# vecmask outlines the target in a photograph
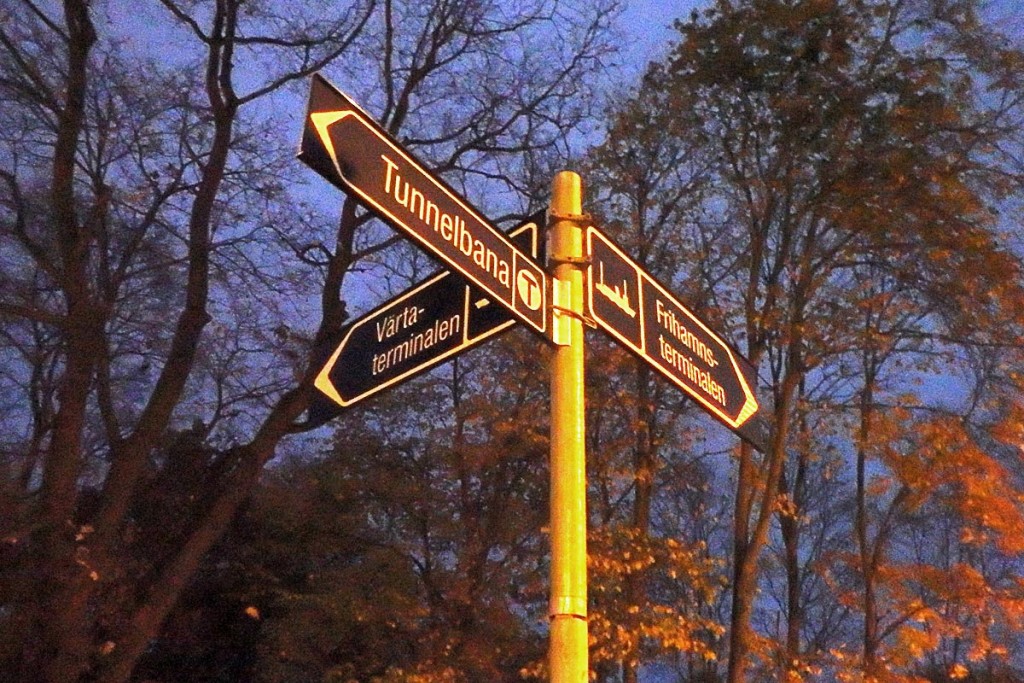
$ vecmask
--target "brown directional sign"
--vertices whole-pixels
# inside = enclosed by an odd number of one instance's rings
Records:
[[[451,271],[442,271],[417,284],[347,326],[341,340],[329,355],[314,384],[320,392],[311,406],[310,421],[319,424],[338,414],[341,408],[349,407],[386,389],[395,386],[476,346],[515,325],[516,321],[507,310],[494,304],[492,297]],[[516,245],[535,258],[542,258],[540,227],[544,221],[542,213],[508,233]]]
[[[416,159],[349,98],[318,75],[313,78],[299,158],[331,182],[356,198],[377,215],[475,284],[535,332],[545,336],[548,328],[546,302],[549,286],[545,272],[459,194]]]
[[[684,391],[714,417],[760,449],[765,447],[765,431],[756,394],[756,371],[746,360],[606,236],[594,227],[589,227],[586,233],[590,264],[588,268],[588,312],[600,326]]]

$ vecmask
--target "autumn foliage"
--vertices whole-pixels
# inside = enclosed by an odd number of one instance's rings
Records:
[[[751,450],[612,341],[588,331],[587,413],[591,676],[602,683],[748,681],[897,683],[1022,680],[1024,666],[1024,45],[1002,20],[1010,4],[975,0],[711,0],[677,23],[675,40],[636,82],[609,84],[614,3],[575,0],[288,3],[267,0],[141,3],[131,18],[113,3],[12,1],[0,9],[0,673],[28,682],[215,681],[373,683],[482,683],[544,679],[547,618],[547,349],[534,336],[515,331],[316,427],[306,417],[317,363],[349,318],[437,268],[382,224],[292,159],[305,76],[323,68],[387,128],[503,225],[541,208],[554,170],[579,168],[593,221],[755,364],[770,440],[764,453]],[[140,42],[131,22],[158,28]]]

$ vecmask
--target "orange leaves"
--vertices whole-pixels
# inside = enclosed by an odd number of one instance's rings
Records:
[[[935,649],[939,643],[938,634],[934,631],[915,624],[907,624],[898,629],[893,646],[890,650],[889,663],[897,667],[907,667],[919,660],[923,659],[925,655]]]
[[[962,663],[956,663],[951,667],[948,675],[953,680],[961,680],[965,678],[969,675],[969,671]]]
[[[686,545],[674,539],[651,538],[630,527],[610,527],[591,531],[588,563],[590,578],[591,611],[590,616],[591,655],[594,663],[625,661],[647,644],[660,650],[690,653],[708,660],[714,659],[713,641],[725,631],[723,626],[705,615],[703,610],[723,585],[719,562],[706,556],[703,544]]]
[[[373,683],[462,683],[467,680],[465,675],[449,666],[437,665],[420,665],[411,669],[391,668],[382,676],[373,678]]]
[[[911,681],[930,662],[929,676],[941,674],[955,680],[969,676],[971,662],[985,661],[988,667],[1009,655],[1003,637],[1024,628],[1024,582],[1015,577],[1013,568],[1024,551],[1024,501],[1013,460],[1022,425],[1018,409],[1005,406],[990,429],[953,415],[927,412],[919,408],[888,409],[873,415],[872,428],[864,445],[867,453],[863,535],[859,552],[835,556],[859,577],[853,586],[840,585],[829,573],[826,577],[842,605],[863,613],[864,643],[857,658],[855,649],[833,653],[835,665],[844,671],[839,680],[866,680],[868,672],[881,681]]]
[[[891,411],[878,417],[874,452],[900,483],[908,489],[908,506],[911,510],[927,502],[941,503],[956,511],[961,518],[963,527],[962,540],[971,544],[993,543],[1003,552],[1012,554],[1024,552],[1024,538],[1018,531],[1024,527],[1024,496],[1014,485],[1014,478],[1002,462],[979,441],[979,435],[971,433],[960,419],[951,416],[924,420],[914,418],[912,429],[908,423],[912,418],[904,411]],[[874,481],[872,493],[881,494],[889,487],[885,478],[879,477]],[[996,433],[1012,435],[1012,427],[1000,424]]]
[[[990,658],[1006,657],[1007,651],[997,636],[1007,627],[1019,629],[1024,618],[1024,593],[1019,582],[1005,585],[995,577],[988,576],[978,567],[961,562],[944,569],[916,566],[907,575],[908,580],[918,579],[918,589],[924,589],[933,609],[920,608],[916,619],[932,637],[957,638],[966,645],[966,662],[977,662]],[[992,629],[998,623],[1001,627]]]
[[[947,651],[948,643],[955,642],[964,662],[950,664],[950,678],[964,677],[969,663],[1005,659],[1009,653],[1001,638],[1024,627],[1024,581],[1018,580],[1007,583],[985,573],[982,569],[967,562],[957,562],[945,568],[921,562],[908,563],[893,562],[877,567],[873,582],[876,599],[884,605],[878,625],[879,640],[874,651],[874,674],[879,681],[907,682],[922,680],[908,673],[919,669],[922,663]],[[834,666],[843,671],[838,680],[861,681],[865,664],[858,653],[838,648],[830,653]],[[858,609],[856,593],[848,592],[842,602],[848,607]],[[846,556],[846,560],[856,563],[856,557]]]

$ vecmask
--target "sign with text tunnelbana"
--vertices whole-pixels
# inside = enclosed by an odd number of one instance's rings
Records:
[[[348,97],[328,83],[323,77],[315,75],[312,82],[299,158],[331,182],[355,198],[383,220],[425,249],[454,271],[461,274],[536,333],[547,338],[549,282],[545,271],[450,186],[429,170]]]
[[[766,447],[766,429],[760,415],[761,407],[756,395],[757,375],[753,366],[597,228],[588,227],[586,237],[589,256],[587,301],[589,313],[599,326],[683,390],[710,414],[760,450]]]

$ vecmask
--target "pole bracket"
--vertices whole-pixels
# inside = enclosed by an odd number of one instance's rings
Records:
[[[567,264],[579,266],[588,266],[593,262],[588,256],[568,256],[558,257],[548,256],[548,262],[556,265],[563,264]]]
[[[549,604],[549,620],[559,616],[569,616],[579,618],[586,620],[588,616],[587,601],[586,596],[555,596],[550,599]]]
[[[596,329],[597,325],[596,321],[592,318],[583,313],[574,311],[572,309],[557,305],[553,305],[552,310],[558,315],[577,319],[587,326]]]
[[[574,213],[558,213],[549,209],[547,214],[549,221],[563,220],[578,223],[592,223],[592,215],[588,213],[572,214]]]
[[[552,281],[553,287],[553,301],[551,307],[553,314],[553,342],[559,346],[565,346],[571,344],[570,321],[574,319],[579,320],[587,326],[593,328],[597,327],[596,321],[589,317],[584,312],[574,310],[571,294],[571,282],[554,277]]]
[[[553,319],[553,342],[559,346],[568,346],[571,342],[571,331],[570,324],[571,317],[577,315],[572,309],[571,282],[554,277],[552,281],[553,289],[552,315]]]

